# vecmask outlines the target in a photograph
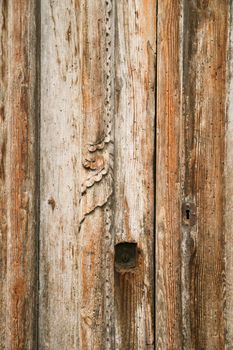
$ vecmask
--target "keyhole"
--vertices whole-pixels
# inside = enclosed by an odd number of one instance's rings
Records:
[[[190,202],[185,201],[187,202],[182,203],[182,217],[183,223],[184,225],[193,226],[195,224],[196,220],[196,208],[194,203],[189,201]]]

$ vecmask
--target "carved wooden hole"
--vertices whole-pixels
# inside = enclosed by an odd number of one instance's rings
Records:
[[[115,264],[118,269],[128,269],[135,268],[137,264],[137,243],[127,242],[123,242],[115,245]]]

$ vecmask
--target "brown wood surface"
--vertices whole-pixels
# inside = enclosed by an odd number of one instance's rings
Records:
[[[223,312],[224,300],[223,279],[224,257],[223,244],[224,240],[223,221],[224,208],[223,175],[224,148],[225,108],[225,90],[227,27],[227,5],[226,1],[197,2],[193,4],[186,2],[184,8],[184,59],[183,64],[184,118],[185,178],[183,196],[183,203],[190,203],[190,217],[189,222],[183,217],[183,243],[187,246],[183,259],[189,259],[189,266],[185,267],[187,279],[183,282],[188,286],[183,292],[187,290],[189,297],[187,301],[188,316],[184,322],[184,328],[190,337],[184,344],[187,348],[200,349],[224,349],[224,325]]]
[[[161,349],[224,349],[224,255],[223,245],[224,241],[224,194],[223,179],[225,111],[227,28],[227,1],[164,1],[159,4],[158,17],[158,94],[157,167],[157,287],[156,291],[157,297],[157,347]]]
[[[158,10],[157,77],[157,107],[156,116],[157,120],[156,157],[156,347],[161,350],[170,349],[182,349],[181,320],[181,260],[180,256],[181,238],[180,228],[181,192],[181,149],[180,140],[182,131],[181,126],[182,108],[181,104],[182,94],[182,88],[181,84],[182,78],[181,31],[182,30],[181,13],[182,9],[180,1],[174,1],[166,0],[159,3]]]
[[[0,1],[0,8],[0,113],[0,228],[1,232],[0,239],[0,349],[35,349],[37,345],[37,312],[37,252],[37,200],[36,192],[38,167],[37,156],[37,132],[38,128],[36,62],[36,19],[35,15],[36,9],[35,1]]]
[[[228,30],[227,71],[226,80],[227,96],[227,102],[225,132],[225,152],[224,167],[225,171],[224,174],[225,178],[224,205],[225,205],[224,212],[224,224],[225,240],[224,244],[225,258],[225,307],[224,309],[225,313],[225,349],[228,350],[232,349],[233,339],[233,227],[232,223],[233,215],[233,184],[232,180],[233,168],[233,2],[229,0],[228,15]]]
[[[154,169],[155,95],[155,75],[156,69],[155,62],[156,40],[156,0],[141,1],[123,1],[116,1],[115,84],[115,140],[114,205],[114,221],[115,243],[124,242],[136,242],[138,250],[138,262],[136,268],[131,271],[115,270],[115,296],[116,340],[115,349],[152,349],[154,345]]]
[[[153,179],[155,92],[155,44],[156,40],[155,1],[143,2],[86,1],[76,2],[66,0],[63,4],[52,1],[43,1],[41,19],[42,26],[41,79],[41,203],[40,232],[40,331],[39,344],[44,349],[123,349],[152,348],[153,340],[153,240],[154,194]],[[114,271],[114,243],[125,242],[137,242],[140,253],[137,267],[132,271]]]
[[[145,350],[233,350],[233,241],[232,237],[233,105],[233,43],[232,0],[73,0],[13,1],[0,0],[0,350],[84,350],[88,349]]]

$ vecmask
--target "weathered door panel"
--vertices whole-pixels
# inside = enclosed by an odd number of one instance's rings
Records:
[[[232,37],[232,1],[169,0],[80,0],[2,1],[0,8],[0,349],[29,349],[102,349],[220,350],[233,348],[232,245]]]

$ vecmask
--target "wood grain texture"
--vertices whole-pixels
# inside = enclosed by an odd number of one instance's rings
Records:
[[[111,210],[110,205],[113,188],[113,116],[114,110],[113,97],[113,62],[114,36],[113,19],[114,13],[111,1],[75,1],[67,0],[62,3],[55,1],[44,1],[42,5],[42,26],[41,109],[41,197],[40,290],[40,347],[44,349],[112,349],[114,343],[113,320],[113,243],[111,231]]]
[[[157,51],[158,55],[157,64],[157,111],[156,166],[156,348],[163,350],[167,349],[171,350],[182,349],[181,321],[182,317],[181,306],[181,262],[180,258],[181,238],[180,228],[181,190],[181,144],[182,92],[182,23],[181,19],[182,9],[180,1],[169,1],[166,0],[158,3],[158,38]]]
[[[0,213],[0,304],[0,349],[35,349],[37,341],[36,337],[37,275],[37,230],[36,226],[37,212],[37,197],[36,193],[37,177],[37,127],[38,123],[37,102],[37,71],[36,48],[37,44],[36,35],[36,19],[35,15],[36,9],[35,1],[0,1],[0,3],[0,88]]]
[[[223,246],[224,239],[223,216],[224,191],[223,180],[225,111],[225,89],[227,26],[227,1],[183,1],[181,2],[164,2],[159,5],[158,76],[158,92],[157,181],[157,279],[157,347],[163,349],[224,349],[224,321],[223,317],[224,295],[224,284],[223,275],[224,271]]]
[[[233,241],[232,237],[233,191],[231,178],[233,170],[233,82],[233,47],[232,0],[127,0],[47,0],[39,2],[35,0],[10,1],[0,0],[0,349],[37,349],[50,350],[101,349],[131,350],[142,349],[181,350],[229,350],[233,348]]]
[[[230,350],[233,345],[233,230],[232,226],[233,210],[233,186],[232,182],[233,166],[233,16],[233,5],[232,1],[229,1],[228,14],[228,44],[227,57],[228,61],[227,66],[227,82],[226,86],[227,90],[227,114],[225,130],[226,131],[225,138],[225,157],[224,168],[225,184],[224,201],[225,207],[224,214],[225,223],[224,221],[225,235],[225,246],[224,244],[225,252],[225,306],[224,310],[225,314],[225,349]]]
[[[116,1],[116,48],[115,53],[116,57],[115,86],[116,91],[115,102],[115,169],[114,173],[115,203],[114,219],[115,243],[124,242],[136,242],[138,249],[138,260],[136,268],[130,271],[115,270],[115,297],[116,303],[115,307],[116,325],[116,349],[150,349],[154,348],[154,240],[154,140],[155,118],[155,62],[156,40],[156,0],[148,1]]]
[[[58,2],[54,1],[42,1],[41,6],[41,143],[40,147],[41,157],[41,164],[40,181],[41,185],[40,198],[40,266],[39,329],[39,349],[73,349],[78,348],[78,318],[79,314],[78,303],[78,291],[83,287],[78,281],[77,235],[78,231],[78,209],[80,178],[80,154],[81,150],[79,134],[82,115],[80,108],[81,86],[75,83],[80,79],[80,65],[78,56],[80,47],[77,29],[80,16],[78,7],[71,1]]]
[[[6,313],[7,283],[6,285],[7,277],[7,235],[8,231],[7,224],[8,207],[6,203],[7,196],[6,181],[6,157],[7,125],[5,108],[7,96],[7,75],[6,71],[7,57],[7,39],[8,35],[6,26],[8,9],[6,2],[1,2],[0,11],[1,44],[0,49],[0,87],[1,91],[0,102],[0,163],[0,235],[0,299],[0,308],[1,312],[0,319],[0,342],[1,348],[5,347],[7,334],[6,333]]]
[[[223,294],[223,242],[224,238],[223,225],[223,194],[224,131],[225,127],[225,90],[227,27],[227,1],[196,1],[192,3],[186,1],[184,5],[184,59],[183,63],[184,119],[185,178],[183,193],[183,203],[190,203],[189,219],[183,216],[183,244],[186,245],[184,259],[188,259],[189,264],[185,269],[188,297],[187,303],[189,311],[182,323],[188,335],[190,331],[190,339],[185,339],[184,346],[190,349],[224,349]]]
[[[40,288],[40,346],[44,349],[136,349],[153,348],[153,246],[154,194],[153,178],[155,94],[155,55],[156,29],[155,2],[130,1],[127,5],[122,1],[76,1],[66,0],[63,4],[53,1],[45,1],[42,5],[41,124],[41,149]],[[124,274],[114,271],[114,244],[125,240],[137,242],[140,253],[137,269],[130,273]]]

